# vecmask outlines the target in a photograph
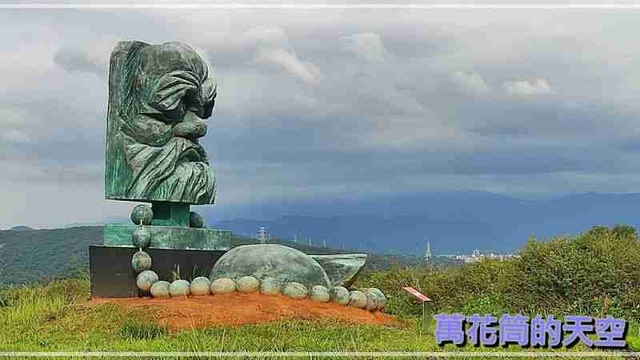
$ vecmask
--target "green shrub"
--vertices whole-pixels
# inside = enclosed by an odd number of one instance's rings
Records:
[[[597,226],[576,237],[558,237],[542,243],[531,237],[517,258],[505,261],[487,260],[444,269],[432,268],[393,268],[387,271],[376,271],[359,280],[358,285],[378,287],[391,296],[386,311],[403,316],[413,316],[421,313],[421,305],[399,289],[404,286],[411,286],[428,295],[434,301],[430,306],[436,311],[462,311],[466,313],[489,313],[498,315],[504,312],[530,314],[555,314],[559,316],[574,313],[596,316],[611,315],[629,320],[640,320],[640,244],[635,229],[625,225],[618,225],[611,228]]]
[[[474,314],[478,314],[482,315],[487,314],[493,315],[498,317],[504,313],[508,313],[511,311],[508,307],[506,299],[505,299],[498,295],[492,294],[488,294],[477,297],[471,299],[463,305],[461,310],[463,314],[467,315]]]
[[[637,265],[640,261],[640,244],[633,228],[618,225],[612,229],[597,226],[575,238],[556,238],[548,242],[537,242],[531,239],[514,262],[518,270],[518,284],[512,288],[510,295],[515,307],[523,308],[527,304],[536,304],[536,307],[554,309],[565,313],[572,312],[595,313],[603,307],[598,305],[604,299],[619,299],[619,304],[627,310],[627,316],[638,316],[630,311],[638,304],[636,295],[640,289],[640,269]]]

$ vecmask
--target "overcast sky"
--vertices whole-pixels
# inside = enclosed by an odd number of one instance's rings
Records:
[[[209,152],[218,181],[218,206],[235,206],[273,199],[361,196],[407,192],[478,190],[528,197],[559,195],[578,192],[640,192],[640,10],[562,10],[304,9],[72,10],[33,10],[1,9],[0,20],[0,228],[15,225],[52,226],[126,216],[133,205],[103,200],[104,151],[109,53],[118,40],[140,40],[152,43],[182,41],[197,49],[208,61],[218,82],[218,96],[207,136],[202,142]]]

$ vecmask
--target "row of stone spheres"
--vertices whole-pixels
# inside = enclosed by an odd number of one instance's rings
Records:
[[[315,285],[310,288],[301,283],[292,281],[284,283],[275,278],[266,278],[261,281],[253,276],[244,276],[235,281],[229,278],[222,277],[212,281],[203,276],[197,277],[190,282],[181,278],[170,283],[159,279],[157,273],[151,270],[152,264],[152,257],[143,250],[149,246],[151,235],[144,225],[148,225],[152,217],[152,209],[145,205],[137,205],[132,212],[131,221],[140,225],[132,234],[132,244],[140,250],[133,255],[131,262],[133,270],[137,272],[136,285],[139,290],[150,293],[153,298],[165,298],[187,296],[191,295],[200,296],[213,294],[246,293],[252,293],[259,292],[264,295],[275,295],[282,294],[293,299],[302,299],[309,298],[313,301],[324,303],[332,302],[341,305],[346,305],[371,311],[379,311],[383,309],[387,300],[384,294],[377,288],[349,291],[345,286],[331,286]]]
[[[228,278],[221,278],[211,281],[205,277],[197,277],[190,282],[181,278],[170,283],[159,279],[157,274],[151,270],[144,270],[137,276],[136,285],[141,291],[148,292],[155,298],[181,297],[190,295],[199,296],[222,294],[228,294],[236,292],[243,293],[260,293],[264,295],[275,295],[282,294],[293,299],[302,299],[309,298],[313,301],[324,303],[332,302],[341,305],[346,305],[371,311],[380,311],[385,307],[387,300],[384,294],[378,288],[372,288],[349,291],[346,287],[338,286],[328,288],[321,285],[316,285],[309,289],[303,284],[295,282],[282,283],[273,278],[266,278],[261,281],[252,276],[245,276],[235,281]]]

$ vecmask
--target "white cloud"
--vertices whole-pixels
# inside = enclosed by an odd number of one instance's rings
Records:
[[[388,56],[388,51],[384,45],[381,38],[378,34],[370,32],[365,33],[361,33],[343,37],[340,39],[343,49],[349,51],[370,62],[383,62]]]
[[[526,80],[518,81],[510,81],[503,84],[504,88],[507,94],[513,96],[535,96],[552,94],[555,92],[549,84],[545,79],[536,79],[531,81]]]
[[[8,226],[28,222],[57,224],[68,221],[99,220],[104,213],[102,174],[109,52],[118,40],[136,39],[155,44],[167,41],[181,41],[200,50],[216,71],[220,89],[209,135],[203,140],[220,180],[220,203],[251,203],[256,198],[245,194],[267,193],[274,198],[294,197],[294,186],[306,186],[316,192],[322,180],[303,175],[309,172],[302,164],[326,164],[327,174],[335,174],[345,151],[362,151],[374,159],[387,153],[377,168],[366,161],[359,162],[358,174],[345,173],[344,182],[357,180],[357,188],[378,187],[381,174],[392,172],[403,185],[415,175],[416,187],[428,180],[432,188],[543,190],[568,183],[549,180],[521,183],[499,176],[480,184],[470,176],[453,182],[421,159],[435,157],[454,160],[500,143],[502,152],[509,153],[515,145],[504,143],[508,138],[547,161],[559,153],[539,152],[554,143],[613,143],[616,133],[628,134],[638,113],[633,96],[640,87],[640,77],[634,77],[633,29],[638,27],[637,14],[511,11],[489,12],[432,11],[400,11],[396,17],[382,11],[332,10],[173,10],[146,12],[63,12],[64,20],[45,12],[0,12],[0,28],[6,36],[0,47],[0,158],[19,159],[10,169],[1,163],[0,220]],[[616,178],[615,182],[584,179],[584,187],[593,185],[594,191],[634,187],[633,182]],[[528,97],[554,93],[562,96],[547,97],[545,101],[501,102],[497,94]],[[228,167],[254,159],[260,167],[280,164],[258,179],[253,166]],[[419,159],[414,165],[387,168],[403,159],[408,151]],[[592,105],[593,109],[570,108],[559,110],[555,101]],[[63,202],[83,211],[55,212],[55,205]],[[132,205],[124,203],[112,213],[125,216]],[[87,168],[56,171],[64,163]],[[334,182],[323,189],[329,197],[336,192]],[[605,154],[614,158],[616,146],[606,146]],[[390,180],[379,187],[395,189],[398,183]],[[460,92],[483,96],[476,98],[460,96]],[[490,162],[498,169],[503,157]],[[634,172],[631,161],[623,172]]]
[[[476,95],[486,95],[491,93],[492,89],[485,81],[480,75],[475,72],[470,72],[468,73],[460,71],[454,71],[450,77],[452,82],[460,89],[466,92]]]
[[[284,29],[277,27],[262,26],[253,28],[247,31],[242,35],[241,42],[246,45],[254,47],[261,47],[259,46],[282,48],[288,46],[289,40],[287,33]]]
[[[310,85],[316,85],[320,83],[323,77],[322,73],[318,67],[312,63],[300,60],[296,54],[292,52],[282,49],[273,48],[269,49],[263,49],[259,50],[254,59],[257,62],[271,65],[277,67]]]
[[[301,59],[297,54],[290,42],[287,33],[283,28],[274,26],[260,26],[251,28],[243,33],[239,38],[239,47],[231,45],[237,52],[243,52],[247,54],[253,54],[253,61],[258,64],[267,65],[278,69],[310,85],[316,85],[320,83],[324,77],[318,66],[311,62]],[[230,40],[229,43],[232,44],[238,41]]]

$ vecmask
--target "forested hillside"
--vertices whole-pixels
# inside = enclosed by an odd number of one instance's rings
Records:
[[[47,281],[53,278],[72,276],[79,271],[85,271],[88,267],[89,254],[88,249],[90,245],[102,245],[102,226],[86,226],[60,229],[42,230],[8,230],[0,231],[0,286],[12,284],[28,283],[41,280]],[[367,269],[384,269],[390,267],[393,262],[404,266],[414,266],[421,263],[421,259],[416,256],[393,256],[373,255],[367,265]],[[271,242],[284,244],[299,249],[304,252],[312,254],[326,254],[343,252],[336,249],[312,247],[271,238]],[[232,246],[245,244],[256,243],[256,239],[237,237],[233,237]]]

